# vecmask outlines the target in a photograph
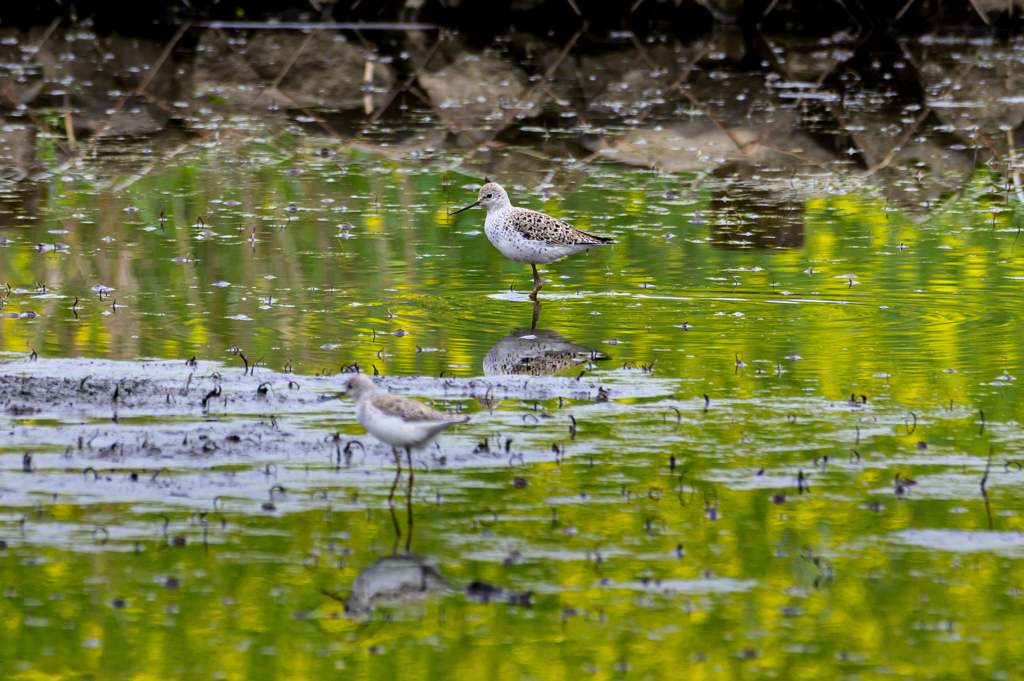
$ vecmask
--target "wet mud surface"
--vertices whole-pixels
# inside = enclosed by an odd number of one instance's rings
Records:
[[[210,362],[114,362],[103,360],[38,360],[5,363],[0,378],[0,410],[5,418],[4,443],[9,452],[24,448],[23,472],[38,475],[20,479],[16,488],[4,488],[7,503],[41,494],[65,494],[67,479],[81,477],[72,487],[116,502],[133,500],[130,490],[145,487],[138,500],[154,494],[186,504],[207,504],[215,497],[250,495],[257,499],[266,496],[267,480],[289,479],[287,471],[305,471],[299,484],[308,490],[317,486],[317,477],[310,478],[310,465],[322,470],[317,475],[380,473],[394,465],[390,449],[363,433],[355,423],[354,402],[339,397],[349,374],[300,376],[257,369],[252,374]],[[380,389],[421,398],[441,409],[472,412],[472,434],[462,427],[414,458],[423,469],[515,465],[551,458],[551,453],[519,448],[558,430],[573,440],[583,421],[611,408],[607,397],[655,399],[669,397],[676,381],[651,379],[643,382],[604,383],[592,377],[579,378],[502,376],[476,379],[409,377],[378,378]],[[501,404],[526,407],[526,414],[492,410]],[[172,468],[195,473],[182,480],[164,471]],[[140,483],[111,487],[91,484],[98,481]],[[239,482],[239,473],[249,473],[250,482]],[[50,475],[63,471],[73,476]]]

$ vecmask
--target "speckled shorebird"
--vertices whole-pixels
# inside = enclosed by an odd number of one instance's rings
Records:
[[[411,458],[413,449],[420,449],[431,443],[441,432],[454,425],[469,421],[469,416],[443,413],[414,400],[402,396],[379,392],[371,378],[362,374],[358,374],[347,380],[345,394],[356,399],[356,419],[369,433],[382,442],[391,446],[395,456],[397,471],[388,499],[396,531],[396,546],[402,534],[394,513],[393,498],[401,473],[401,449],[406,451],[409,469],[409,482],[407,497],[409,533],[406,544],[406,551],[410,549],[413,521],[411,499],[414,477],[414,472]]]
[[[564,222],[540,212],[512,206],[505,190],[499,185],[485,178],[485,184],[480,188],[477,201],[452,213],[453,215],[477,206],[484,206],[487,210],[485,232],[491,243],[504,255],[512,261],[532,265],[534,288],[529,297],[535,301],[543,283],[537,271],[537,265],[549,263],[590,248],[615,243],[611,238],[594,235],[575,228]]]

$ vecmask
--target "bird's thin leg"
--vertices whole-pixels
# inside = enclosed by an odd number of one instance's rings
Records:
[[[393,548],[393,552],[397,552],[397,547],[401,537],[401,529],[395,511],[393,503],[393,498],[398,485],[399,480],[401,476],[401,461],[400,454],[396,448],[392,448],[395,456],[396,464],[396,475],[388,497],[390,512],[396,532],[395,542]]]
[[[534,288],[529,297],[531,300],[536,301],[538,293],[541,289],[543,285],[535,264],[531,265],[533,273],[534,283]]]
[[[406,448],[409,472],[409,480],[406,497],[407,503],[408,525],[406,544],[406,553],[410,552],[413,530],[413,519],[412,498],[414,479],[414,472],[411,454],[411,447]]]
[[[540,317],[542,307],[538,301],[534,298],[534,303],[531,326],[531,330],[535,330]]]

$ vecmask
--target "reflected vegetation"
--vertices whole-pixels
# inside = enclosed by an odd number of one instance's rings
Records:
[[[1024,42],[1012,39],[837,34],[818,39],[723,30],[684,43],[672,34],[576,33],[561,40],[516,31],[484,46],[449,32],[241,31],[185,26],[171,42],[94,33],[87,21],[23,30],[0,24],[0,431],[0,677],[124,679],[473,678],[873,678],[877,677],[1014,678],[1023,670],[1019,641],[1024,537],[1021,283],[1024,265],[1019,229]],[[413,458],[408,488],[409,552],[396,550],[392,458],[356,425],[351,404],[330,399],[357,368],[396,392],[472,412],[472,421]],[[503,183],[514,204],[543,211],[618,242],[547,268],[543,311],[526,299],[529,274],[487,244],[480,215],[455,222],[448,213],[472,201],[485,175]]]

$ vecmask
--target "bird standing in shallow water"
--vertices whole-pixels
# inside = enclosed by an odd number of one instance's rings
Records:
[[[611,238],[594,235],[575,228],[564,222],[537,211],[512,206],[505,190],[498,184],[485,179],[485,183],[480,189],[477,201],[452,213],[453,215],[477,206],[484,206],[487,210],[485,232],[491,243],[504,255],[512,261],[532,265],[534,288],[529,298],[535,301],[543,283],[537,271],[537,265],[549,263],[590,248],[615,243]]]
[[[401,474],[401,449],[406,451],[409,470],[409,485],[407,491],[408,522],[409,530],[406,543],[406,552],[410,550],[413,522],[411,499],[414,477],[411,455],[412,449],[420,449],[431,443],[441,432],[454,425],[469,421],[469,416],[442,413],[414,400],[401,396],[379,392],[369,376],[358,374],[347,380],[345,394],[356,399],[356,419],[368,432],[383,443],[391,445],[395,456],[397,471],[388,499],[396,532],[396,547],[401,536],[401,532],[392,502]]]

